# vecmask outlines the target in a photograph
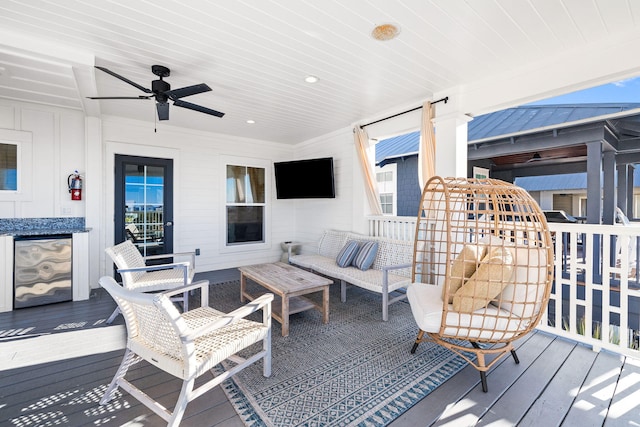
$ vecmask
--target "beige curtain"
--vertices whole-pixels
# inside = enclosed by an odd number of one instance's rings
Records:
[[[418,169],[420,190],[422,191],[426,183],[431,177],[435,175],[435,161],[436,145],[434,127],[432,122],[433,116],[433,108],[431,102],[427,101],[423,105],[421,123],[420,141],[418,159]]]
[[[372,215],[382,215],[382,212],[376,179],[367,155],[367,149],[369,145],[369,139],[366,131],[356,125],[354,132],[354,139],[364,179],[366,195],[369,203]]]

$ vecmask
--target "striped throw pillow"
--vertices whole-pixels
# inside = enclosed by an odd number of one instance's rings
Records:
[[[352,263],[355,267],[360,269],[360,270],[364,271],[370,268],[375,260],[378,248],[378,242],[366,242],[361,245],[359,250]]]
[[[340,251],[337,256],[336,261],[339,267],[348,267],[352,262],[358,252],[359,245],[357,241],[349,241]]]

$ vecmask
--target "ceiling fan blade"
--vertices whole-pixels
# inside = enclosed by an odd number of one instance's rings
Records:
[[[157,109],[158,117],[159,120],[168,120],[169,118],[169,104],[166,102],[160,103],[162,102],[159,102],[155,105],[157,105]]]
[[[167,91],[163,93],[174,101],[180,98],[197,94],[213,90],[207,85],[202,83],[200,84],[194,85]]]
[[[95,99],[99,100],[104,99],[135,99],[133,100],[141,99],[146,100],[151,98],[151,96],[145,96],[139,95],[141,96],[133,97],[116,96],[112,97],[86,97],[89,99]]]
[[[94,67],[121,80],[133,86],[146,93],[152,93],[152,90],[144,87],[118,74],[104,67],[96,66]]]
[[[189,102],[183,101],[178,99],[174,101],[174,105],[177,106],[208,114],[219,117],[223,117],[225,113],[224,113],[211,109],[198,105]]]

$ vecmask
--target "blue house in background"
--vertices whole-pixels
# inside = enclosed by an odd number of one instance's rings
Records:
[[[520,106],[476,117],[468,125],[468,176],[472,176],[473,166],[488,169],[491,177],[513,182],[529,191],[543,209],[554,210],[561,209],[573,216],[587,217],[586,202],[588,198],[587,171],[601,171],[599,176],[615,174],[615,185],[617,189],[617,205],[622,207],[629,218],[639,217],[640,208],[640,189],[632,183],[640,183],[640,168],[636,171],[635,164],[640,162],[640,103],[608,103],[602,104],[550,105]],[[421,195],[417,177],[419,136],[418,131],[379,141],[376,145],[376,171],[384,214],[402,216],[416,216]],[[587,162],[589,150],[600,150],[600,157],[614,161],[595,164]],[[602,195],[602,184],[599,188],[590,190]]]

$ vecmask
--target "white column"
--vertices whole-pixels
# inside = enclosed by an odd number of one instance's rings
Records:
[[[100,119],[95,117],[85,117],[85,126],[86,142],[85,146],[86,158],[86,173],[83,194],[86,204],[85,227],[92,229],[87,234],[87,259],[89,264],[87,281],[92,288],[99,288],[98,281],[99,277],[104,274],[105,268],[104,238],[106,219],[104,212],[106,203],[113,202],[113,194],[107,194],[104,190],[104,176],[102,132],[102,123]]]
[[[539,202],[540,208],[544,210],[552,210],[553,208],[553,193],[549,191],[541,191],[540,193]]]
[[[435,174],[444,177],[467,177],[468,123],[472,118],[460,112],[457,111],[443,114],[436,114],[435,123],[436,147],[436,157]]]
[[[90,269],[89,232],[73,233],[72,238],[72,300],[76,301],[89,299],[92,282],[91,283],[89,271]]]
[[[7,312],[13,310],[14,286],[13,278],[14,252],[14,243],[13,236],[5,235],[0,235],[0,312]]]

